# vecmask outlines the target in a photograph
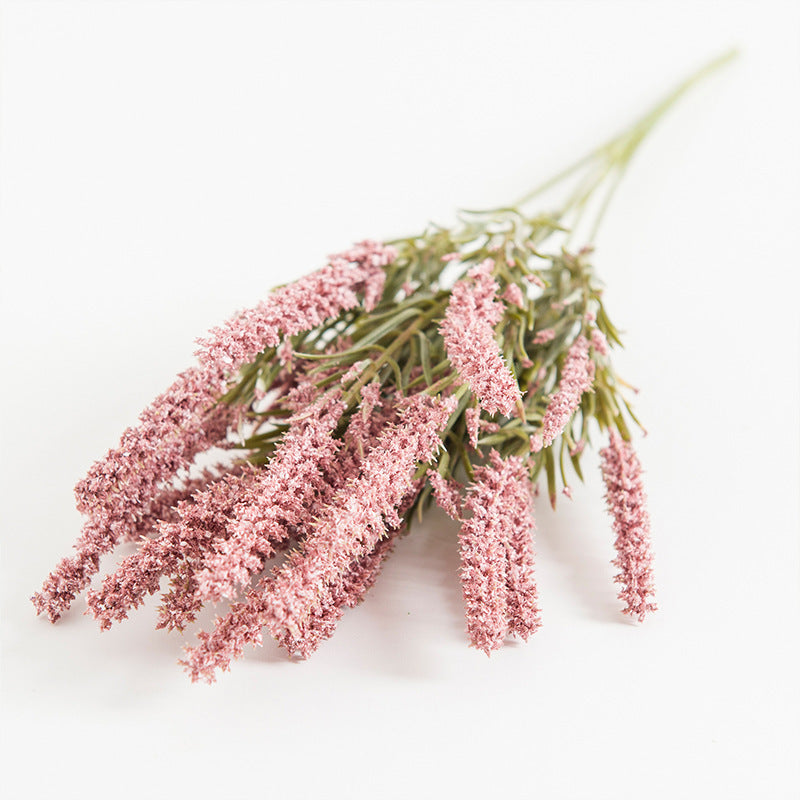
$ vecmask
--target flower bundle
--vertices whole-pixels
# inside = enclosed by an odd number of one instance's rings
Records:
[[[596,434],[608,441],[600,456],[613,523],[623,611],[639,619],[655,609],[648,520],[639,462],[632,448],[629,421],[637,422],[609,355],[621,341],[605,310],[589,247],[570,249],[568,228],[577,228],[591,199],[621,175],[641,139],[689,81],[641,121],[560,176],[556,183],[581,175],[579,190],[553,211],[534,215],[526,209],[538,190],[510,207],[461,214],[459,223],[390,242],[364,241],[330,258],[320,270],[272,292],[256,306],[238,314],[200,340],[197,365],[182,373],[76,487],[77,504],[87,519],[73,555],[62,560],[31,600],[54,623],[85,590],[89,611],[104,629],[123,619],[149,595],[161,592],[157,627],[183,632],[206,603],[229,603],[211,631],[201,631],[182,662],[192,679],[211,680],[267,632],[290,653],[307,657],[333,632],[344,610],[360,602],[413,517],[435,502],[460,524],[461,578],[470,643],[489,654],[512,635],[526,639],[541,625],[532,536],[535,486],[542,475],[553,506],[559,489],[569,495],[568,469],[580,478],[583,449]],[[102,559],[123,540],[139,546],[91,589]]]

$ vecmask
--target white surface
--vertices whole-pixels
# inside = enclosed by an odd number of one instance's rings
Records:
[[[798,273],[797,269],[799,17],[795,3],[306,4],[33,2],[2,4],[0,158],[3,357],[3,710],[2,785],[7,797],[310,797],[785,798],[798,797]],[[250,653],[214,686],[191,685],[176,664],[180,642],[154,629],[153,603],[107,635],[78,610],[54,627],[35,617],[28,598],[79,533],[71,487],[192,355],[193,339],[276,283],[304,273],[352,240],[416,231],[430,218],[448,221],[455,206],[485,206],[509,200],[617,130],[691,69],[734,43],[744,50],[738,63],[694,92],[664,122],[633,163],[599,237],[597,257],[613,319],[628,333],[622,371],[643,389],[637,405],[651,435],[638,443],[650,488],[660,612],[642,627],[625,621],[614,596],[612,539],[590,457],[590,481],[553,515],[539,508],[538,569],[545,626],[528,645],[510,646],[489,659],[467,647],[463,631],[454,526],[436,514],[400,546],[371,595],[308,664],[290,663],[271,644]]]

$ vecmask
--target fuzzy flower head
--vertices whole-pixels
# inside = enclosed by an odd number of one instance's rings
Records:
[[[558,389],[548,405],[542,423],[541,440],[537,439],[534,444],[534,451],[549,446],[563,431],[580,404],[583,394],[591,389],[595,371],[594,363],[589,356],[589,343],[584,336],[579,336],[570,348],[562,370]]]
[[[200,645],[189,652],[186,664],[194,681],[201,677],[212,680],[214,669],[226,669],[231,659],[241,654],[245,642],[258,643],[264,626],[279,641],[297,641],[313,623],[314,618],[324,614],[331,586],[343,582],[354,564],[372,553],[388,532],[402,526],[402,514],[419,492],[420,482],[413,477],[418,464],[428,462],[441,447],[440,433],[457,405],[453,397],[436,399],[419,393],[401,401],[399,420],[384,427],[360,465],[357,476],[347,482],[320,512],[316,524],[306,537],[300,550],[280,569],[248,594],[245,603],[235,606],[229,615],[220,620],[213,634],[202,634]]]
[[[468,492],[464,507],[472,515],[463,523],[460,535],[461,578],[468,632],[472,645],[488,653],[500,647],[507,633],[514,633],[525,639],[540,627],[538,595],[534,579],[532,541],[533,524],[531,494],[526,465],[521,458],[513,457],[504,460],[492,450],[489,465],[475,469],[475,481]]]
[[[363,294],[363,307],[368,311],[374,308],[381,296],[385,280],[384,267],[396,258],[396,249],[376,242],[365,241],[340,254],[330,256],[326,266],[295,282],[277,289],[254,308],[241,312],[223,325],[211,331],[208,337],[199,341],[200,347],[197,354],[203,365],[223,365],[231,374],[266,348],[279,346],[282,335],[291,336],[313,328],[345,311],[362,305],[357,294]]]
[[[488,259],[467,272],[467,277],[454,285],[444,319],[440,327],[448,358],[479,400],[482,407],[488,414],[502,413],[510,416],[521,404],[521,394],[516,380],[503,359],[495,339],[494,327],[503,316],[504,305],[496,300],[498,285],[492,277],[493,262]]]
[[[646,505],[646,496],[643,486],[641,465],[633,447],[612,429],[608,446],[600,451],[602,474],[606,488],[606,498],[609,512],[613,519],[613,528],[616,534],[615,546],[618,556],[613,562],[620,570],[614,580],[623,586],[618,596],[626,604],[623,612],[642,621],[648,613],[658,609],[652,600],[654,592],[650,535],[650,520]]]

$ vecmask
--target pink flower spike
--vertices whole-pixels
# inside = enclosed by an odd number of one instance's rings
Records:
[[[254,308],[242,312],[210,332],[206,338],[198,342],[200,349],[196,352],[203,365],[224,365],[228,374],[232,374],[267,347],[275,347],[281,342],[281,335],[293,335],[313,328],[345,311],[361,305],[357,293],[363,293],[363,307],[368,311],[373,309],[380,299],[385,281],[385,267],[396,258],[396,249],[376,242],[365,241],[340,254],[330,256],[326,267],[276,290]]]
[[[535,335],[533,341],[534,344],[543,344],[547,343],[551,341],[555,338],[555,330],[552,328],[548,328],[538,331]]]
[[[603,356],[608,355],[608,343],[604,334],[598,328],[593,328],[591,332],[591,342],[592,346],[597,353]]]
[[[594,363],[589,357],[589,344],[584,336],[579,336],[570,348],[563,366],[557,392],[548,405],[542,421],[542,447],[548,447],[559,436],[580,404],[582,395],[591,389],[594,376]]]
[[[480,425],[480,416],[481,412],[479,408],[467,408],[465,412],[465,420],[469,443],[472,448],[476,450],[479,435]]]
[[[95,463],[75,490],[78,509],[89,517],[75,546],[77,553],[62,560],[44,583],[41,590],[31,598],[38,613],[46,613],[53,623],[69,608],[75,597],[87,587],[98,570],[101,557],[114,549],[120,541],[137,537],[144,522],[158,513],[163,503],[159,500],[164,484],[189,467],[197,454],[215,445],[226,446],[225,435],[233,412],[226,405],[209,410],[222,386],[221,373],[214,374],[193,368],[182,373],[167,391],[160,395],[141,413],[139,425],[126,429],[118,447],[109,451],[105,458]]]
[[[268,466],[262,470],[247,498],[243,499],[237,512],[228,524],[228,534],[215,550],[206,557],[204,567],[197,576],[198,591],[201,598],[218,601],[224,597],[233,598],[238,586],[247,584],[252,574],[260,571],[265,560],[274,556],[275,544],[286,540],[293,528],[301,528],[307,516],[307,508],[317,493],[323,490],[325,472],[332,464],[341,443],[332,434],[345,408],[338,391],[320,398],[305,411],[302,419],[295,418]]]
[[[524,307],[524,297],[520,288],[517,284],[509,283],[501,296],[501,298],[509,304]]]
[[[507,544],[507,589],[509,632],[526,640],[541,627],[541,620],[537,588],[534,573],[533,533],[535,528],[533,498],[530,481],[523,460],[516,458],[508,458],[504,465],[507,481],[505,509],[510,519],[511,532]]]
[[[540,626],[537,592],[533,576],[531,493],[525,463],[521,458],[511,457],[504,461],[492,450],[490,465],[475,469],[476,480],[468,491],[465,507],[473,515],[463,523],[460,535],[461,578],[468,632],[471,644],[487,653],[501,646],[506,633],[514,633],[526,638]]]
[[[371,553],[354,562],[341,581],[328,584],[319,609],[313,613],[309,620],[296,637],[287,632],[278,642],[287,651],[306,659],[316,650],[321,642],[331,637],[346,608],[353,608],[361,602],[368,591],[375,583],[386,559],[391,553],[398,537],[406,529],[403,527],[389,531],[386,537],[379,542]]]
[[[538,275],[530,274],[525,276],[528,281],[539,288],[542,289],[546,288],[545,282]]]
[[[199,645],[187,651],[186,666],[193,680],[204,679],[213,681],[215,669],[227,669],[232,659],[241,655],[246,644],[259,644],[265,625],[279,642],[299,641],[314,624],[313,619],[325,616],[324,606],[330,602],[330,588],[342,581],[354,564],[375,550],[388,532],[401,526],[400,516],[416,496],[421,486],[413,478],[417,463],[429,461],[441,446],[440,433],[456,406],[455,398],[436,399],[419,393],[403,400],[399,420],[385,425],[375,439],[353,477],[349,477],[327,506],[319,511],[314,529],[307,535],[301,551],[293,555],[285,566],[250,590],[244,602],[234,604],[228,615],[219,619],[213,633],[201,633]],[[353,452],[358,452],[359,446],[354,442]]]
[[[293,351],[290,337],[286,336],[276,350],[276,355],[281,366],[286,366],[291,370]]]
[[[158,592],[161,576],[175,573],[180,563],[188,559],[198,560],[201,554],[216,537],[224,533],[227,518],[256,474],[253,469],[238,469],[178,503],[174,521],[160,523],[158,536],[144,541],[136,552],[124,559],[115,571],[106,577],[98,590],[89,592],[87,597],[89,610],[100,623],[102,629],[109,629],[113,622],[126,619],[129,611],[141,605],[146,595]]]
[[[427,475],[428,480],[432,488],[434,498],[437,504],[448,516],[457,521],[461,521],[462,505],[463,501],[461,491],[463,486],[453,479],[445,479],[437,470],[428,470]]]
[[[614,580],[623,585],[618,597],[626,603],[623,613],[636,617],[641,622],[649,612],[657,611],[657,605],[651,601],[654,593],[650,536],[650,520],[646,505],[646,496],[643,486],[641,465],[630,443],[624,441],[618,432],[611,430],[608,447],[600,451],[602,475],[606,486],[606,498],[609,511],[613,518],[613,528],[616,534],[615,546],[618,556],[612,563],[620,569]]]
[[[418,463],[427,463],[441,446],[439,431],[443,429],[456,404],[454,396],[438,401],[427,395],[415,395],[403,401],[399,423],[387,427],[362,463],[360,477],[336,496],[316,528],[305,540],[302,562],[277,574],[266,624],[276,637],[304,622],[317,606],[324,581],[338,580],[351,562],[371,551],[382,537],[388,523],[391,528],[401,524],[396,510],[413,487],[413,475]]]
[[[517,382],[502,357],[495,339],[494,327],[503,316],[503,305],[496,300],[498,285],[491,275],[494,263],[488,259],[467,272],[468,277],[454,284],[444,320],[440,327],[448,357],[456,370],[480,401],[482,407],[489,415],[499,412],[510,416],[521,403],[521,395]]]

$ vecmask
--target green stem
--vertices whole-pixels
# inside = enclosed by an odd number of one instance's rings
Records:
[[[361,375],[357,381],[349,390],[344,397],[344,401],[348,407],[357,402],[360,397],[361,389],[379,373],[383,366],[389,363],[389,359],[408,342],[411,337],[434,318],[438,314],[442,313],[446,299],[436,304],[432,309],[421,315],[398,336],[379,358],[374,361]]]
[[[702,67],[683,81],[646,113],[621,133],[615,136],[556,175],[520,198],[514,206],[522,207],[548,189],[560,183],[582,168],[598,160],[605,163],[602,177],[588,191],[584,197],[592,193],[605,179],[613,167],[624,168],[631,159],[641,143],[660,120],[676,103],[685,94],[697,84],[729,63],[737,57],[739,50],[731,49]],[[611,200],[608,196],[605,205]]]

